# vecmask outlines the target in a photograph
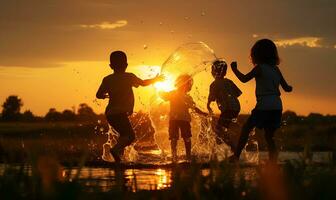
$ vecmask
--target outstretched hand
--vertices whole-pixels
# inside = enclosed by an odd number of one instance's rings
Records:
[[[230,65],[232,70],[237,69],[237,63],[238,62],[234,61],[233,62],[232,61]]]
[[[292,92],[293,88],[292,86],[288,85],[287,89],[286,87],[286,92]]]
[[[160,82],[165,80],[167,78],[162,74],[159,75],[158,73],[155,78],[154,77],[155,82]]]

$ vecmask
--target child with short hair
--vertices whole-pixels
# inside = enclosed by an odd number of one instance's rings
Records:
[[[210,106],[211,102],[216,101],[218,107],[221,113],[216,126],[215,131],[217,135],[217,143],[219,144],[223,142],[227,143],[233,150],[233,144],[231,139],[229,135],[227,135],[229,127],[233,120],[237,118],[240,111],[240,103],[238,98],[242,93],[240,89],[236,86],[232,80],[225,78],[227,71],[227,65],[225,61],[219,60],[213,61],[212,69],[211,73],[215,80],[210,85],[209,93],[207,107],[210,113],[212,113],[212,110]]]
[[[156,82],[163,80],[163,76],[157,76],[152,79],[142,80],[132,73],[125,72],[128,65],[127,61],[127,57],[125,53],[121,51],[115,51],[110,54],[110,67],[115,72],[109,75],[104,78],[96,94],[97,99],[102,99],[109,98],[109,102],[106,108],[105,113],[107,120],[112,127],[120,134],[116,145],[111,149],[111,153],[115,160],[115,162],[120,162],[124,151],[125,147],[131,144],[135,140],[135,135],[129,120],[127,117],[133,113],[134,104],[134,100],[133,87],[143,86],[147,86]]]
[[[241,133],[238,144],[233,156],[230,157],[230,161],[238,161],[242,150],[245,146],[248,140],[249,134],[255,127],[264,129],[265,133],[265,138],[268,146],[269,154],[269,159],[276,162],[277,160],[278,154],[273,137],[276,130],[280,127],[282,114],[282,104],[279,87],[280,85],[287,92],[292,92],[292,86],[288,85],[281,72],[278,66],[280,63],[277,48],[273,41],[266,39],[261,39],[255,43],[251,49],[251,53],[250,54],[252,63],[254,67],[250,72],[245,75],[240,72],[237,68],[237,63],[232,61],[231,66],[232,70],[239,80],[244,83],[248,82],[254,78],[256,82],[256,89],[255,91],[257,103],[250,116],[242,127]]]
[[[191,89],[193,84],[193,78],[189,75],[185,74],[178,77],[175,82],[175,86],[177,89],[170,92],[163,92],[159,95],[165,100],[170,101],[169,126],[169,138],[171,141],[172,156],[174,163],[177,159],[177,142],[179,138],[179,131],[181,132],[181,136],[184,141],[186,153],[186,157],[189,161],[191,158],[191,136],[192,136],[190,123],[191,121],[191,116],[188,109],[192,109],[196,112],[203,115],[207,115],[206,113],[197,108],[192,98],[188,93]]]

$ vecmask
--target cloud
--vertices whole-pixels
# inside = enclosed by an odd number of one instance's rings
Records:
[[[126,26],[128,24],[127,20],[120,20],[116,21],[111,23],[112,22],[104,22],[97,24],[84,24],[80,25],[80,27],[88,29],[114,29]]]
[[[282,47],[286,47],[291,46],[298,45],[306,47],[313,48],[323,47],[320,42],[322,41],[322,38],[320,37],[298,37],[300,38],[284,39],[276,40],[275,42],[278,46]]]

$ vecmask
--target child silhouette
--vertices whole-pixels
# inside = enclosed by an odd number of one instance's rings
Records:
[[[169,126],[169,138],[171,141],[171,146],[173,162],[177,161],[177,142],[179,138],[179,129],[181,132],[181,136],[184,141],[186,153],[186,157],[189,161],[191,158],[191,136],[192,136],[190,123],[191,121],[191,117],[188,109],[192,109],[196,112],[203,115],[207,115],[206,113],[197,108],[192,98],[188,93],[191,89],[193,84],[193,80],[191,76],[185,74],[180,76],[176,79],[175,84],[176,90],[169,92],[163,92],[159,95],[165,100],[170,101]]]
[[[106,108],[105,113],[107,120],[112,127],[120,134],[116,145],[111,149],[111,153],[115,160],[115,162],[120,162],[124,151],[124,148],[132,143],[135,139],[135,135],[129,120],[128,116],[133,113],[134,104],[134,100],[133,87],[143,86],[147,86],[158,81],[163,80],[163,76],[157,76],[152,79],[142,80],[132,73],[125,72],[128,65],[127,61],[127,57],[125,53],[121,51],[115,51],[110,54],[110,66],[114,72],[104,78],[96,94],[97,99],[102,99],[109,98],[109,102]]]
[[[210,113],[212,113],[212,110],[210,106],[211,102],[216,101],[218,107],[221,113],[216,126],[215,131],[217,135],[217,143],[222,143],[223,141],[227,144],[233,149],[233,145],[230,139],[229,135],[227,135],[229,126],[233,120],[233,119],[237,118],[240,111],[240,104],[238,98],[242,93],[238,87],[228,78],[224,78],[226,74],[227,70],[227,65],[224,61],[216,60],[213,64],[211,73],[215,80],[211,83],[210,87],[209,92],[207,107]]]
[[[279,84],[287,92],[292,92],[292,87],[287,84],[278,66],[280,62],[276,45],[270,39],[261,39],[255,43],[251,50],[251,60],[254,67],[248,74],[244,75],[238,70],[236,62],[232,62],[231,65],[232,70],[239,80],[245,83],[254,78],[256,82],[256,89],[255,91],[257,103],[250,116],[242,127],[241,133],[238,144],[233,156],[230,157],[230,161],[236,161],[238,160],[242,150],[245,146],[248,140],[249,133],[256,127],[259,128],[264,129],[265,133],[265,138],[268,146],[269,154],[269,159],[276,162],[278,154],[273,137],[276,130],[280,127],[282,114],[282,102],[280,96]]]

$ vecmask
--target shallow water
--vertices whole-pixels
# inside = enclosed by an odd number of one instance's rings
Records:
[[[171,187],[174,169],[167,164],[172,163],[169,161],[163,163],[161,160],[160,164],[148,163],[146,164],[152,164],[151,168],[137,168],[136,165],[131,165],[127,168],[123,169],[110,168],[106,167],[83,167],[79,172],[79,168],[63,168],[61,175],[71,181],[78,175],[77,180],[83,184],[90,187],[95,188],[99,187],[103,191],[107,191],[116,186],[117,185],[124,185],[133,191],[144,190],[159,190]],[[312,162],[315,163],[326,164],[332,162],[332,152],[314,152],[312,156]],[[279,164],[286,160],[302,160],[303,156],[303,153],[293,152],[280,152],[279,157]],[[246,179],[254,179],[256,176],[256,167],[259,163],[250,163],[242,168],[242,172]],[[259,152],[259,161],[261,162],[266,161],[268,156],[267,152]],[[203,168],[200,172],[202,176],[209,176],[209,168]],[[0,164],[0,175],[3,175],[7,166]],[[31,176],[31,168],[27,165],[27,173]],[[183,167],[188,169],[188,164]]]

